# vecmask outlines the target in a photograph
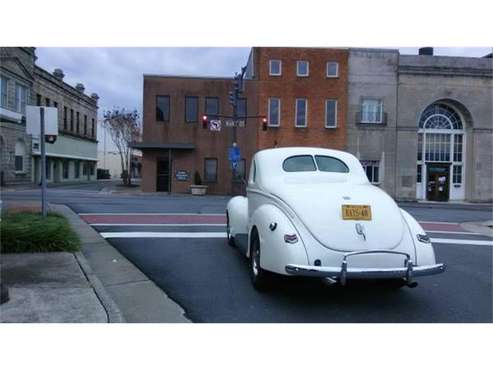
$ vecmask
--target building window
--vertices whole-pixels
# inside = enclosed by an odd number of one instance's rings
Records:
[[[383,123],[383,102],[378,99],[363,99],[362,104],[361,123]]]
[[[80,162],[79,160],[75,160],[74,163],[74,176],[77,180],[80,176]]]
[[[23,141],[19,139],[19,140],[16,141],[15,148],[15,171],[18,172],[23,172],[24,170],[24,159],[26,150],[24,141]]]
[[[54,101],[53,102],[53,107],[58,108],[58,102]]]
[[[82,164],[82,174],[83,176],[87,176],[88,170],[88,163],[84,161]]]
[[[63,129],[66,130],[67,130],[68,126],[68,119],[67,114],[68,116],[67,108],[65,105],[63,108]]]
[[[426,135],[425,161],[443,161],[447,162],[450,161],[450,134],[444,134],[430,133]]]
[[[297,76],[304,77],[309,76],[309,62],[307,61],[297,61],[296,68],[297,66]]]
[[[72,108],[70,111],[70,131],[73,132],[74,130],[74,111]]]
[[[213,117],[219,114],[219,98],[215,97],[206,97],[205,102],[205,114],[210,117],[215,118]]]
[[[281,103],[279,98],[269,98],[268,103],[268,125],[272,127],[276,127],[280,126],[280,105]]]
[[[454,135],[454,158],[453,158],[455,162],[462,162],[462,150],[463,135],[459,134],[455,134],[457,135]]]
[[[21,113],[25,113],[25,109],[27,102],[27,89],[24,85],[16,84],[15,104],[16,110],[17,112]]]
[[[331,78],[335,78],[339,77],[338,70],[339,65],[338,62],[327,62],[326,69],[326,76]]]
[[[325,127],[328,128],[336,128],[337,126],[337,100],[335,99],[327,99],[325,105]]]
[[[94,176],[95,172],[95,164],[91,162],[90,164],[89,162],[89,166],[90,176]]]
[[[241,118],[247,116],[247,99],[245,98],[239,98],[237,102],[237,116]]]
[[[297,100],[296,98],[295,109],[295,126],[298,127],[307,127],[307,99],[303,98],[298,98]]]
[[[281,60],[270,60],[269,63],[269,75],[274,76],[281,76],[282,72],[282,64]]]
[[[156,96],[156,120],[162,122],[169,122],[170,116],[170,97],[168,96],[158,96],[160,95]]]
[[[3,107],[7,108],[8,102],[7,88],[8,86],[8,80],[6,77],[2,76],[0,76],[0,82],[1,102],[1,107]]]
[[[417,183],[421,183],[422,181],[422,166],[423,165],[419,164],[417,166]]]
[[[362,160],[361,163],[365,171],[369,181],[373,184],[378,184],[380,183],[379,174],[379,161],[374,161]]]
[[[91,137],[94,138],[95,138],[95,120],[96,119],[92,118],[91,123]]]
[[[217,172],[218,162],[216,158],[207,158],[205,159],[204,168],[204,176],[205,182],[212,183],[218,182],[217,181]]]
[[[462,182],[462,165],[454,165],[453,168],[453,184],[461,184]]]
[[[46,107],[50,107],[50,99],[49,98],[45,98],[45,105]]]
[[[198,110],[199,98],[195,96],[186,96],[185,99],[185,121],[188,123],[193,123],[198,122]]]
[[[36,94],[36,104],[37,106],[41,106],[42,104],[41,105],[42,98],[40,94]]]
[[[87,136],[87,115],[84,115],[84,136]]]
[[[235,173],[235,176],[233,180],[236,182],[241,182],[246,178],[246,174],[245,170],[246,166],[246,161],[245,159],[241,159],[238,163]]]
[[[62,165],[63,178],[66,179],[68,179],[69,175],[69,161],[67,160],[63,160]]]
[[[51,160],[48,158],[46,158],[46,178],[48,181],[51,177]]]
[[[80,113],[78,112],[76,112],[76,133],[79,134],[80,130]]]
[[[418,161],[422,161],[423,145],[423,135],[422,133],[418,133],[417,151],[417,159]]]

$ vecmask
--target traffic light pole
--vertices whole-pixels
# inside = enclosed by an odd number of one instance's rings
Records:
[[[43,218],[47,216],[46,192],[46,163],[45,140],[45,126],[44,107],[40,107],[40,138],[41,160],[41,206]]]

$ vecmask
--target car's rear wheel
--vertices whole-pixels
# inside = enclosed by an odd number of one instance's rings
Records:
[[[269,272],[261,268],[260,263],[260,257],[261,249],[260,242],[257,230],[255,228],[252,232],[251,240],[250,261],[250,275],[252,283],[255,289],[260,290],[265,289],[268,283],[269,279]]]
[[[233,236],[231,236],[230,231],[230,224],[229,215],[230,214],[226,213],[227,221],[226,230],[227,236],[227,240],[229,245],[234,247],[235,245],[235,241]]]

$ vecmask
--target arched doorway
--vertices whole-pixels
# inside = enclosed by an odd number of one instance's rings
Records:
[[[427,107],[422,114],[419,121],[417,163],[417,198],[435,201],[443,201],[464,199],[465,195],[464,173],[466,133],[464,129],[463,120],[457,111],[450,105],[440,102],[436,102]]]

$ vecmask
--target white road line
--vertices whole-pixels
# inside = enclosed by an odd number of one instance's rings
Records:
[[[119,216],[119,215],[126,216],[144,216],[148,215],[153,216],[159,215],[168,216],[225,216],[225,213],[78,213],[78,215],[83,216],[107,216],[105,215],[112,216],[112,215]]]
[[[89,225],[94,226],[123,226],[138,227],[136,226],[152,227],[156,226],[157,227],[161,226],[165,227],[170,226],[176,227],[197,226],[211,226],[224,227],[227,225],[225,224],[205,224],[207,223],[199,224],[169,224],[165,223],[153,224],[139,224],[133,223],[123,224],[119,223],[115,224],[111,223],[92,223]]]
[[[451,222],[447,222],[431,221],[419,221],[418,219],[418,223],[423,224],[436,224],[453,225],[459,225],[459,223]]]
[[[493,241],[476,240],[454,239],[430,238],[432,243],[441,244],[451,244],[470,245],[485,246],[489,246],[493,247]]]
[[[103,232],[99,234],[104,238],[226,238],[226,232]]]
[[[102,232],[101,235],[104,238],[226,238],[226,233],[222,232]],[[481,246],[493,246],[493,241],[476,240],[454,239],[431,238],[431,243],[444,244],[476,245]]]

